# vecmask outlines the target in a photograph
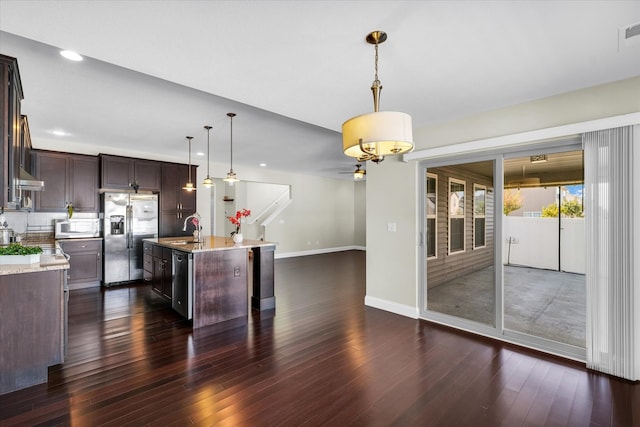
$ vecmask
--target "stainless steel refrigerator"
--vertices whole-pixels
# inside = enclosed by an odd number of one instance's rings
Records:
[[[105,286],[142,279],[143,275],[143,239],[150,238],[158,238],[158,196],[154,194],[124,193],[107,192],[102,195],[102,204],[104,239],[104,267],[103,282]]]

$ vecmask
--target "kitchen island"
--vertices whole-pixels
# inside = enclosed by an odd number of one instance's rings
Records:
[[[0,320],[0,336],[2,340],[0,348],[0,395],[44,382],[48,380],[48,367],[63,362],[64,356],[66,321],[66,293],[64,288],[66,272],[69,267],[68,261],[62,252],[43,248],[46,252],[41,254],[39,262],[28,264],[18,264],[0,265],[0,312],[3,316]]]
[[[274,282],[274,261],[275,243],[256,240],[245,240],[241,243],[236,243],[230,238],[215,236],[205,236],[195,243],[192,238],[176,237],[145,239],[147,245],[171,249],[172,253],[172,307],[188,319],[192,319],[194,329],[242,317],[248,315],[248,290],[250,281],[252,286],[251,307],[258,310],[275,309]],[[249,263],[250,253],[252,256],[251,271],[249,271]]]

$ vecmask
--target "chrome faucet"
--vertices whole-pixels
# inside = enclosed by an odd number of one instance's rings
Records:
[[[189,219],[196,219],[197,221],[197,226],[194,224],[195,229],[196,233],[194,237],[196,243],[201,241],[201,217],[199,213],[198,212],[194,212],[194,213],[185,218],[185,220],[183,226],[183,231],[187,230],[187,224]]]

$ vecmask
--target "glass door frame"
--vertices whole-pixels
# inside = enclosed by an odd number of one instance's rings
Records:
[[[420,261],[418,279],[419,316],[424,319],[444,324],[483,335],[499,337],[498,331],[503,331],[503,317],[502,268],[501,264],[502,244],[501,239],[497,238],[498,230],[502,231],[502,196],[503,178],[502,155],[498,153],[491,154],[450,156],[438,159],[421,161],[418,168],[420,178],[418,188],[419,194],[418,213],[420,220],[419,227],[420,243],[418,251]],[[495,302],[494,311],[494,326],[489,325],[450,315],[433,311],[427,309],[427,291],[426,287],[427,271],[426,246],[426,179],[429,169],[445,166],[454,166],[463,164],[480,162],[493,161],[493,188],[494,208],[493,217],[495,230],[494,235],[494,298]]]
[[[478,334],[494,338],[580,361],[586,361],[586,349],[581,348],[510,330],[504,329],[504,274],[502,256],[504,242],[503,233],[503,221],[504,159],[577,150],[582,150],[581,136],[572,135],[561,139],[542,142],[538,141],[518,146],[492,150],[484,153],[472,153],[444,156],[434,159],[421,160],[418,165],[419,180],[418,184],[418,206],[420,243],[418,249],[419,262],[418,267],[418,304],[420,318]],[[427,292],[426,223],[426,175],[433,167],[452,166],[482,161],[494,161],[493,189],[494,205],[494,258],[495,304],[494,311],[495,327],[450,315],[428,310],[427,305]]]

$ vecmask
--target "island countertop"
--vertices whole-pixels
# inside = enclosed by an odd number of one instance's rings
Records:
[[[275,309],[274,278],[274,258],[276,243],[257,240],[245,240],[240,243],[234,243],[231,237],[205,236],[197,243],[189,236],[144,239],[145,266],[153,266],[153,271],[145,270],[152,283],[152,288],[165,280],[166,270],[171,276],[171,288],[168,293],[162,283],[162,295],[171,299],[172,307],[186,318],[193,321],[194,329],[234,319],[248,316],[248,290],[252,290],[251,307],[260,311]],[[187,262],[183,262],[186,254]]]
[[[235,243],[231,237],[211,236],[203,236],[200,242],[195,243],[192,237],[174,237],[154,238],[144,239],[145,241],[170,248],[190,253],[206,252],[244,248],[248,249],[252,248],[261,247],[275,246],[276,242],[269,242],[258,240],[245,240],[240,243]]]

